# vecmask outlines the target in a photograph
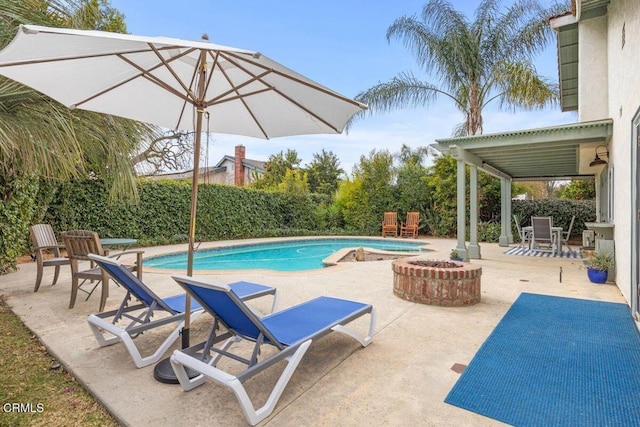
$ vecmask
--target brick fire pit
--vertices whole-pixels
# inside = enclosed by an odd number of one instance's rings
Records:
[[[394,277],[393,291],[396,296],[409,301],[425,304],[452,307],[469,306],[478,303],[481,297],[481,267],[465,263],[461,263],[446,261],[428,260],[413,258],[405,258],[393,261],[392,266]]]

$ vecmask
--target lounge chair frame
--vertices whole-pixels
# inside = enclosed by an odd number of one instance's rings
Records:
[[[121,341],[131,356],[136,367],[141,368],[157,362],[178,338],[184,325],[184,294],[166,298],[160,298],[150,289],[124,265],[117,260],[92,254],[88,257],[95,262],[108,274],[128,292],[118,309],[90,315],[87,320],[96,339],[101,347],[110,346]],[[152,354],[143,357],[133,340],[141,334],[149,330],[171,323],[177,323],[175,328]],[[231,284],[232,289],[241,295],[244,300],[248,300],[268,295],[273,295],[272,311],[277,303],[277,290],[271,287],[243,282]],[[195,321],[204,311],[201,306],[194,304],[191,309],[191,319]],[[160,311],[168,316],[154,320],[151,319]],[[130,305],[134,298],[138,300],[138,304]],[[130,322],[126,325],[117,324],[121,321],[126,324],[126,318]]]
[[[180,383],[185,391],[189,391],[203,384],[207,378],[232,389],[249,424],[254,425],[266,418],[272,413],[288,382],[311,344],[315,340],[334,331],[345,334],[355,339],[364,347],[372,342],[376,317],[374,308],[370,305],[324,297],[320,297],[270,315],[261,319],[232,292],[229,286],[215,284],[182,275],[171,276],[207,310],[214,316],[214,325],[207,341],[187,349],[174,351],[170,359],[173,368]],[[280,341],[264,323],[273,319],[286,320],[289,314],[298,310],[312,309],[325,303],[329,304],[334,301],[350,304],[359,307],[343,317],[327,323],[307,336],[289,344]],[[288,362],[264,405],[256,410],[243,384],[250,378],[282,360]],[[214,298],[228,298],[250,324],[253,331],[248,333],[233,329],[224,318],[228,313],[221,315],[215,312],[197,292],[206,293],[210,291],[218,292]],[[246,369],[236,375],[223,371],[215,366],[223,356],[247,364]],[[370,315],[368,334],[363,337],[345,325],[366,314]],[[254,341],[254,348],[249,358],[242,357],[229,351],[232,345],[243,340]],[[262,344],[268,344],[278,348],[278,352],[258,362],[258,357]],[[187,368],[201,373],[193,378],[189,378]],[[223,333],[217,334],[221,325],[227,330]]]

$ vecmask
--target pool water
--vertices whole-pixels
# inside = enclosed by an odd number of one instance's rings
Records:
[[[389,251],[408,252],[419,252],[424,243],[392,240],[372,239],[310,239],[248,245],[211,249],[204,249],[196,252],[194,256],[194,270],[240,270],[263,269],[288,272],[312,270],[325,267],[322,261],[327,257],[341,249],[363,247]],[[187,261],[187,252],[144,259],[145,267],[176,270],[186,269]]]

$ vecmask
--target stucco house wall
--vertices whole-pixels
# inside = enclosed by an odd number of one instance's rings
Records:
[[[578,88],[579,98],[578,115],[581,122],[601,119],[608,117],[608,60],[607,55],[608,49],[607,42],[608,38],[607,15],[596,18],[590,19],[580,23],[578,38],[580,47],[585,47],[589,54],[579,56],[579,70],[578,74],[579,82]]]
[[[631,272],[632,268],[632,243],[635,238],[632,232],[632,223],[636,221],[635,200],[632,194],[635,178],[632,165],[636,163],[634,144],[632,140],[632,121],[640,106],[640,22],[640,5],[638,0],[611,0],[608,10],[607,52],[609,96],[609,117],[614,118],[613,134],[610,146],[610,165],[613,169],[615,191],[613,196],[615,232],[617,283],[626,299],[631,302],[632,294]]]
[[[598,220],[615,223],[614,235],[616,259],[616,283],[630,305],[634,296],[632,270],[636,261],[633,252],[634,231],[633,226],[636,216],[634,185],[636,165],[635,146],[632,136],[632,122],[640,107],[640,2],[636,0],[611,0],[605,16],[579,20],[579,120],[583,121],[610,118],[614,121],[612,137],[609,146],[608,166],[603,168],[597,178],[597,183],[602,183],[600,190],[608,189],[612,180],[615,191],[607,196],[612,198],[612,210],[599,208],[599,212],[606,212],[606,216]]]

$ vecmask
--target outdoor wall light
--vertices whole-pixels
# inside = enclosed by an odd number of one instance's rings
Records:
[[[594,166],[599,166],[607,164],[607,161],[600,158],[600,155],[606,156],[608,158],[609,153],[606,145],[598,145],[595,150],[596,154],[595,155],[595,159],[591,162],[590,162],[589,166],[593,167]],[[597,150],[601,147],[605,148],[605,152]]]

